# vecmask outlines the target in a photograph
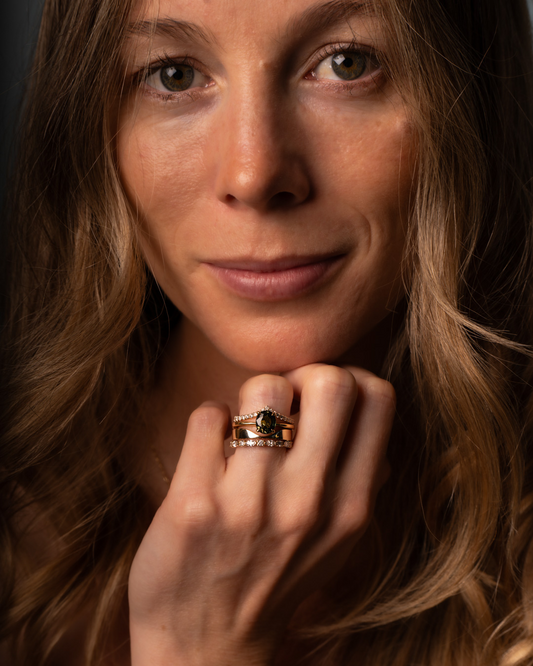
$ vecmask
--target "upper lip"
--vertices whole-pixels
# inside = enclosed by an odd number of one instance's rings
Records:
[[[239,270],[260,273],[267,273],[284,271],[303,266],[318,263],[335,259],[340,257],[342,253],[337,252],[328,254],[296,256],[296,255],[271,259],[264,259],[260,260],[253,258],[246,258],[228,259],[208,261],[204,262],[219,268],[233,270]]]

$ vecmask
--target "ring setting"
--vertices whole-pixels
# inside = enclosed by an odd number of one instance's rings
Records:
[[[246,421],[250,421],[256,418],[256,423],[261,415],[261,419],[265,413],[269,413],[268,414],[271,419],[272,416],[280,422],[294,425],[295,421],[292,418],[285,416],[274,410],[267,405],[260,410],[250,414],[234,416],[233,419],[234,423],[240,423]]]
[[[233,420],[233,438],[229,445],[233,448],[242,447],[263,447],[292,448],[295,423],[293,419],[277,412],[268,406],[253,413],[235,416]]]

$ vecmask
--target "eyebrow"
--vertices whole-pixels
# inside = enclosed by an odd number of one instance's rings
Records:
[[[295,34],[310,33],[338,24],[345,20],[356,15],[375,15],[375,3],[370,1],[338,0],[330,0],[329,2],[323,3],[318,3],[304,11],[302,15],[294,18],[290,23],[286,32]]]
[[[292,19],[284,32],[288,34],[300,34],[314,32],[339,23],[355,15],[375,15],[375,3],[370,1],[338,0],[331,0],[325,3],[319,3],[307,9],[299,16]],[[137,21],[128,27],[127,32],[129,36],[143,36],[147,37],[164,36],[174,39],[185,38],[195,38],[208,43],[217,43],[214,36],[196,24],[167,17],[148,20]]]
[[[194,23],[168,18],[158,18],[159,19],[137,21],[129,26],[126,33],[130,36],[143,36],[147,37],[162,36],[169,37],[173,39],[186,37],[199,39],[206,42],[215,42],[214,37]]]

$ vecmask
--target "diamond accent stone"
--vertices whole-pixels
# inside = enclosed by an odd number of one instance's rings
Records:
[[[289,449],[293,447],[293,441],[279,441],[272,439],[257,439],[250,439],[232,440],[230,443],[230,447],[234,448],[243,447],[263,447],[284,448]]]

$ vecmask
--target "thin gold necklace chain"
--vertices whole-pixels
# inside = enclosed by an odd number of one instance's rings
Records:
[[[164,466],[159,455],[157,450],[154,445],[150,442],[150,448],[154,456],[156,462],[162,474],[162,478],[169,487],[171,482]]]

